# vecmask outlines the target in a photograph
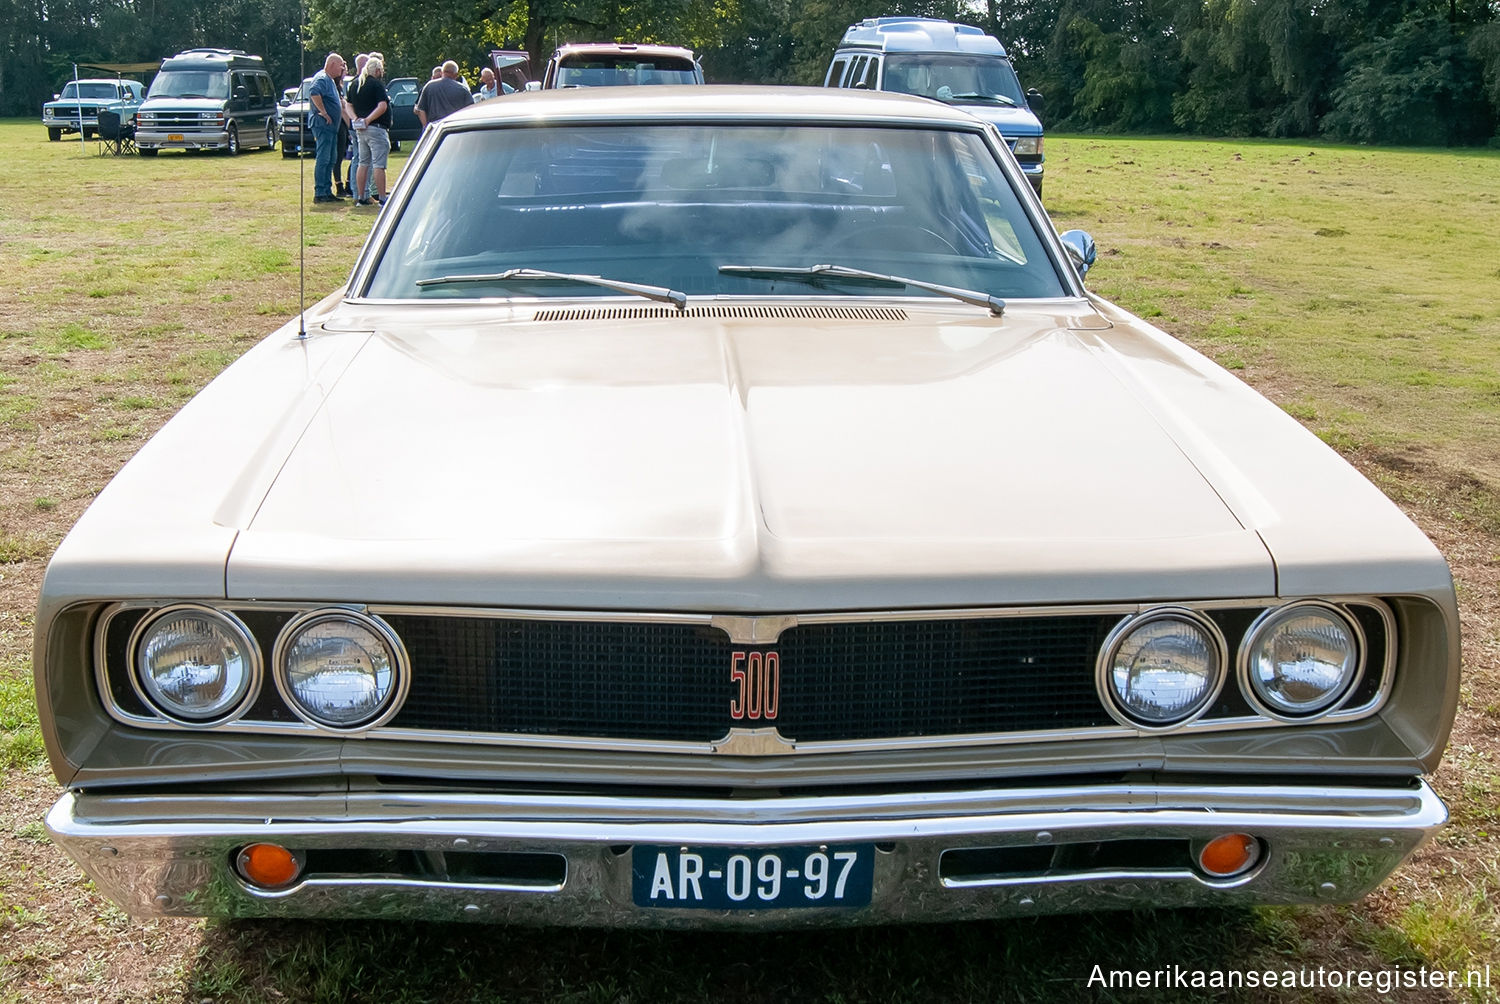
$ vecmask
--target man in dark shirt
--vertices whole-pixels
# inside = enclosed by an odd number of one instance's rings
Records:
[[[367,59],[362,72],[350,88],[348,100],[354,114],[353,122],[359,153],[354,189],[357,196],[355,205],[371,205],[367,185],[372,171],[378,202],[384,204],[386,197],[386,167],[390,146],[389,131],[392,121],[388,96],[383,81],[383,60],[376,54]]]
[[[473,97],[466,84],[459,79],[457,62],[450,60],[442,64],[443,76],[430,81],[424,86],[415,108],[417,116],[423,127],[473,103]]]

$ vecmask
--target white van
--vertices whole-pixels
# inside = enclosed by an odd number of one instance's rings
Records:
[[[1041,191],[1044,174],[1043,127],[1036,113],[1043,111],[1042,96],[1035,90],[1024,91],[1001,42],[976,27],[934,19],[905,17],[870,18],[849,27],[839,44],[825,78],[825,86],[862,88],[916,94],[957,106],[997,126],[1038,195]]]

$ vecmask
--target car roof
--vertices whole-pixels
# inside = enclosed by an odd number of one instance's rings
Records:
[[[693,50],[684,47],[652,44],[610,43],[569,43],[559,47],[554,54],[553,59],[576,54],[616,54],[646,56],[671,56],[694,60]]]
[[[446,131],[487,123],[538,124],[549,120],[631,122],[670,120],[794,122],[803,120],[945,125],[975,127],[982,123],[966,111],[931,100],[890,92],[810,87],[657,85],[647,88],[584,88],[516,93],[501,101],[484,102],[448,115],[437,124]]]
[[[849,27],[840,43],[840,48],[873,48],[888,52],[956,52],[1004,56],[1006,52],[1000,41],[974,26],[927,18],[883,17],[867,19]]]
[[[111,84],[109,85],[134,83],[140,86],[138,81],[113,78],[81,78],[76,80],[71,79],[64,81],[64,85],[76,83],[79,84]]]

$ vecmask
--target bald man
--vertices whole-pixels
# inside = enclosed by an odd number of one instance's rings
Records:
[[[438,121],[455,111],[473,104],[473,96],[466,85],[459,77],[458,67],[455,61],[450,60],[442,63],[442,77],[429,81],[424,87],[414,109],[424,130],[429,123]]]
[[[343,58],[337,53],[329,53],[322,69],[314,77],[309,93],[309,118],[315,142],[314,203],[334,203],[342,200],[334,191],[334,176],[335,166],[339,159],[338,138],[340,124],[344,119],[344,104],[338,81],[344,74],[347,67]]]

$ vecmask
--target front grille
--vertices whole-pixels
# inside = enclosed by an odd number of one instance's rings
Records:
[[[213,130],[218,128],[218,123],[200,119],[198,113],[194,112],[179,113],[160,112],[141,117],[141,123],[155,128],[174,131],[182,131]]]
[[[776,728],[784,739],[804,743],[898,740],[974,735],[1018,735],[1114,726],[1095,689],[1095,663],[1102,644],[1122,616],[1114,612],[810,623],[788,627],[773,644],[741,645],[709,623],[548,619],[402,612],[383,615],[409,653],[412,681],[404,706],[385,728],[417,733],[711,744],[737,729]],[[138,719],[154,717],[130,686],[128,644],[131,631],[149,611],[131,609],[110,618],[103,637],[108,695],[115,707]],[[1373,606],[1353,605],[1368,640],[1367,671],[1345,706],[1366,707],[1379,693],[1386,656],[1385,622]],[[257,640],[268,668],[277,635],[298,611],[268,606],[236,610]],[[282,701],[268,675],[258,699],[237,726],[294,725],[298,721]],[[1209,610],[1232,650],[1262,608]],[[1204,720],[1245,718],[1253,714],[1231,680]],[[755,683],[776,677],[774,709],[751,688],[749,701],[731,669],[747,670]]]

